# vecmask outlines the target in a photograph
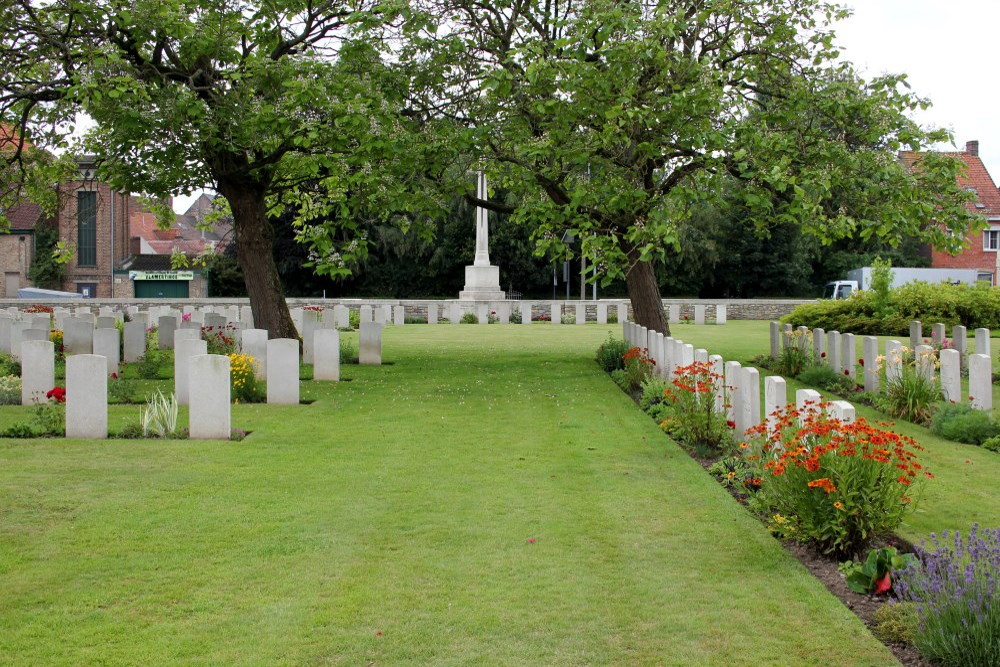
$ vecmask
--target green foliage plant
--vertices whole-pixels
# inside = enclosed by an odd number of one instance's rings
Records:
[[[136,372],[140,378],[150,380],[159,378],[160,374],[161,364],[159,351],[154,348],[147,348],[145,354],[136,361]]]
[[[655,364],[655,361],[649,357],[647,348],[631,347],[625,353],[622,358],[624,363],[623,370],[625,375],[629,393],[638,390],[652,375]]]
[[[777,360],[774,370],[781,375],[792,377],[799,375],[806,367],[812,363],[812,356],[808,349],[810,332],[796,329],[787,335],[784,345]]]
[[[629,348],[628,342],[623,339],[616,338],[610,333],[608,337],[598,348],[596,354],[596,360],[599,366],[606,372],[610,373],[616,370],[623,369],[625,364],[624,355],[628,352]]]
[[[348,316],[349,328],[352,330],[358,330],[360,326],[360,312],[356,310],[349,310]]]
[[[893,277],[892,265],[890,260],[879,257],[872,262],[870,289],[872,293],[872,305],[875,317],[888,317],[892,312],[891,294]]]
[[[980,446],[985,450],[993,452],[1000,453],[1000,436],[996,436],[988,439],[982,442]]]
[[[235,326],[229,324],[218,326],[205,326],[201,327],[201,338],[206,341],[208,354],[228,356],[237,352],[237,339],[238,331]]]
[[[664,402],[666,392],[670,386],[667,381],[657,376],[651,376],[641,383],[641,394],[639,404],[644,411],[649,412],[651,408]]]
[[[35,252],[28,273],[28,277],[35,286],[46,289],[61,289],[67,273],[66,263],[59,260],[56,252],[59,239],[57,228],[49,225],[37,225],[35,232]]]
[[[137,388],[134,381],[125,377],[124,371],[116,373],[112,373],[109,377],[107,386],[109,402],[121,404],[128,404],[134,402],[137,394]]]
[[[14,375],[20,377],[21,373],[21,366],[19,362],[14,360],[12,356],[8,354],[0,353],[0,375]]]
[[[936,410],[931,419],[931,430],[942,437],[958,442],[976,445],[981,445],[985,442],[1000,435],[1000,425],[992,419],[989,412],[975,409],[968,403],[948,403]]]
[[[876,370],[883,373],[885,391],[876,399],[876,407],[893,417],[910,421],[916,424],[925,425],[929,423],[941,395],[937,381],[921,372],[922,365],[936,365],[936,354],[932,351],[923,352],[919,359],[905,345],[893,352],[891,362],[899,369],[898,373],[884,372],[887,366],[884,356],[878,357]]]
[[[158,438],[175,437],[178,433],[177,427],[178,413],[178,405],[176,397],[172,392],[165,396],[162,391],[157,388],[157,392],[150,397],[145,408],[141,412],[142,433],[144,437],[154,437]]]
[[[913,554],[900,554],[895,547],[884,547],[870,550],[865,561],[848,561],[841,566],[841,570],[845,577],[845,582],[852,591],[861,594],[886,594],[892,589],[892,575],[894,571],[902,569],[917,561]]]
[[[22,400],[22,386],[20,377],[13,375],[0,376],[0,405],[20,405]]]
[[[715,391],[724,387],[723,377],[712,371],[712,364],[705,362],[694,362],[689,365],[676,368],[671,387],[664,393],[665,400],[671,407],[672,422],[670,426],[671,434],[687,446],[700,454],[717,455],[733,449],[735,442],[734,434],[725,412],[717,408]]]
[[[340,364],[353,364],[358,362],[358,350],[354,343],[345,337],[340,337]]]
[[[470,312],[465,312],[461,317],[459,321],[460,324],[479,324],[479,319],[476,313]]]
[[[810,363],[795,377],[798,381],[808,386],[844,395],[850,394],[857,387],[856,382],[849,377],[837,372],[821,360],[819,363]]]
[[[43,437],[65,437],[65,405],[55,400],[35,400],[33,407],[33,420],[32,425],[36,435]]]
[[[918,620],[915,603],[909,602],[890,602],[879,607],[873,616],[872,632],[880,641],[889,642],[912,644],[914,640]]]
[[[781,516],[783,521],[772,520],[772,529],[781,536],[809,543],[825,553],[840,557],[856,557],[876,538],[893,532],[913,509],[913,503],[929,473],[917,459],[922,448],[913,439],[870,424],[863,418],[846,424],[827,415],[823,405],[806,405],[801,413],[793,404],[777,412],[775,424],[762,423],[749,431],[741,449],[748,463],[754,467],[762,484],[757,496],[770,517]]]

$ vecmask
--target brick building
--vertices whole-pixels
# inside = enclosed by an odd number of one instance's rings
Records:
[[[965,151],[943,153],[959,158],[965,165],[965,170],[958,180],[959,185],[975,195],[976,199],[968,204],[970,211],[985,218],[989,226],[984,231],[970,233],[967,248],[960,254],[953,256],[937,250],[931,250],[931,266],[935,268],[957,268],[977,270],[981,280],[997,285],[997,264],[1000,251],[1000,191],[980,158],[978,141],[968,141]],[[919,159],[919,153],[905,152],[899,157],[910,166]]]
[[[10,226],[8,230],[0,235],[0,265],[4,278],[2,293],[5,298],[16,298],[18,289],[30,285],[29,270],[36,253],[35,233],[36,225],[45,224],[41,208],[33,203],[23,203],[10,208],[6,213]]]
[[[109,185],[97,180],[93,158],[82,158],[80,162],[76,180],[59,185],[59,212],[57,218],[59,236],[73,251],[63,285],[63,290],[98,298],[125,298],[133,296],[131,287],[126,279],[115,273],[130,256],[128,223],[132,199],[129,195],[112,191]]]

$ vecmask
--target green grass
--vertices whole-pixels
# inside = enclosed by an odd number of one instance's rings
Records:
[[[904,537],[918,542],[932,532],[959,529],[965,531],[976,522],[988,527],[1000,527],[1000,504],[997,500],[997,481],[1000,477],[1000,455],[975,446],[948,441],[933,434],[929,429],[901,421],[892,428],[913,438],[926,449],[921,459],[937,477],[928,483],[926,492],[915,512],[900,531]],[[732,321],[722,327],[674,326],[672,334],[729,360],[746,360],[769,351],[768,323],[757,321]],[[855,402],[858,415],[873,421],[885,421],[885,415]],[[805,386],[788,377],[788,399],[794,401],[794,391]],[[1000,388],[994,386],[994,405],[1000,405]],[[890,337],[880,338],[880,350]],[[762,378],[772,373],[761,372]],[[840,398],[830,394],[828,398]]]
[[[318,399],[311,406],[236,405],[232,425],[254,431],[244,442],[31,440],[0,442],[0,658],[5,664],[174,663],[228,664],[529,665],[636,664],[665,665],[894,665],[891,654],[749,515],[598,370],[592,355],[611,327],[514,326],[413,326],[386,330],[385,367],[344,367],[345,383],[310,383],[302,394]],[[0,423],[9,423],[20,408],[3,408]],[[114,407],[113,419],[134,408]]]

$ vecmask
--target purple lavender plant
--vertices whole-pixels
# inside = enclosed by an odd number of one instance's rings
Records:
[[[961,666],[1000,667],[1000,529],[980,529],[976,523],[966,539],[956,530],[949,545],[947,531],[938,536],[931,534],[932,549],[928,549],[923,541],[917,551],[918,560],[899,573],[895,585],[896,596],[901,600],[915,602],[918,620],[914,643],[921,654],[927,659],[947,665]]]

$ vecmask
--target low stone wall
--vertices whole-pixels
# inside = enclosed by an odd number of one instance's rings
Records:
[[[694,305],[706,305],[706,319],[714,321],[716,305],[726,305],[728,320],[774,320],[788,314],[798,305],[815,301],[802,299],[663,299],[665,311],[671,305],[678,305],[681,318],[694,319]],[[97,308],[103,306],[120,307],[135,305],[144,308],[151,305],[177,308],[210,306],[249,305],[249,298],[191,298],[187,299],[64,299],[47,301],[8,299],[0,300],[0,310],[11,306],[21,308],[37,303],[52,306]],[[427,306],[432,303],[438,304],[440,313],[445,312],[442,307],[456,300],[400,299],[288,298],[287,302],[290,308],[313,305],[331,308],[339,303],[357,311],[362,305],[404,305],[408,317],[426,318]],[[581,301],[573,300],[540,300],[531,300],[533,315],[550,313],[553,302],[560,305],[563,313],[575,313],[575,307]],[[604,299],[597,301],[585,300],[589,322],[596,319],[597,302],[608,304],[611,313],[619,303],[627,303],[627,299]],[[476,302],[463,301],[463,311],[476,312]],[[511,301],[514,310],[519,302]]]

